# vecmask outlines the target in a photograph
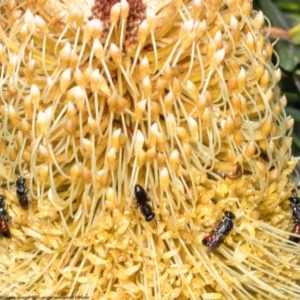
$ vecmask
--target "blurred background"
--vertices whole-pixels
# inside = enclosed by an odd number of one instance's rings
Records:
[[[271,28],[266,27],[265,29],[272,43],[275,43],[275,49],[280,59],[279,65],[282,72],[282,78],[280,84],[282,92],[286,96],[288,103],[286,110],[287,115],[291,115],[295,121],[294,129],[292,134],[293,138],[293,156],[300,156],[300,0],[254,0],[254,7],[257,11],[261,10],[267,17],[270,20]],[[273,57],[275,65],[277,63],[277,59],[275,55]],[[300,165],[298,162],[298,171],[300,171]]]

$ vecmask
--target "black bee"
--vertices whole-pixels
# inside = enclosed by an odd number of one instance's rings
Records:
[[[0,236],[2,239],[2,235],[3,236],[7,238],[11,238],[11,236],[8,224],[7,222],[8,222],[7,212],[4,206],[5,206],[5,197],[2,195],[0,195]]]
[[[150,202],[150,198],[144,188],[138,184],[136,184],[134,190],[135,196],[137,203],[137,208],[139,205],[141,213],[145,216],[145,220],[148,222],[149,222],[154,219],[155,215],[155,214],[152,209],[152,207],[146,202]]]
[[[290,206],[292,210],[292,216],[295,222],[295,223],[300,222],[300,198],[298,197],[297,196],[295,191],[294,190],[293,196],[288,198],[291,203]]]
[[[236,165],[236,170],[235,174],[226,174],[225,176],[229,178],[230,179],[234,180],[239,178],[241,177],[243,173],[242,168],[239,162]]]
[[[1,195],[0,196],[0,208],[4,208],[5,204],[5,196]]]
[[[225,211],[224,216],[221,221],[217,228],[215,233],[210,235],[206,237],[202,240],[202,244],[207,247],[211,251],[213,251],[219,247],[224,241],[225,237],[229,234],[233,227],[233,220],[235,219],[235,215],[231,212],[229,211]]]
[[[289,240],[293,242],[298,243],[300,242],[300,222],[299,222],[297,223],[296,223],[292,231],[292,233],[299,235],[299,237],[291,236],[290,235]]]
[[[294,227],[292,231],[292,233],[299,235],[299,239],[298,237],[291,236],[290,235],[289,240],[299,244],[300,240],[300,199],[297,195],[296,191],[294,189],[293,194],[293,196],[288,198],[291,203],[290,206],[292,210],[292,217],[294,221]]]
[[[21,177],[17,179],[16,183],[17,189],[16,188],[17,198],[18,196],[20,206],[25,210],[27,210],[29,207],[29,200],[27,196],[28,191],[25,185],[25,178]]]

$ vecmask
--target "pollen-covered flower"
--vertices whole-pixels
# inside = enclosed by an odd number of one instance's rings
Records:
[[[273,47],[261,30],[264,20],[262,13],[252,11],[252,0],[174,0],[105,0],[85,1],[3,0],[0,4],[1,17],[0,24],[0,106],[1,120],[0,145],[1,195],[6,195],[6,206],[12,238],[0,240],[1,294],[20,296],[32,295],[55,296],[86,295],[93,299],[294,299],[300,291],[296,281],[300,278],[298,245],[288,241],[292,216],[288,199],[294,186],[287,181],[297,162],[291,158],[291,140],[289,134],[294,122],[284,112],[286,101],[281,95],[277,85],[281,71],[271,63]],[[232,228],[215,249],[208,249],[202,242],[220,223],[225,211],[234,216]],[[144,189],[150,197],[149,208],[156,215],[151,222],[146,222],[142,209],[137,209],[134,194],[136,183]],[[26,211],[19,205],[16,182],[21,176],[26,179],[24,192],[32,202]]]

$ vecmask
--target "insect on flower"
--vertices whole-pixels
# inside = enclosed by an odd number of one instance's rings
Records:
[[[289,240],[293,242],[298,243],[300,242],[300,222],[299,222],[297,223],[296,223],[292,231],[293,234],[299,235],[299,237],[291,236],[290,235]]]
[[[293,192],[293,196],[288,198],[291,203],[290,202],[290,206],[292,210],[292,216],[295,222],[295,223],[300,222],[300,199],[297,195],[295,189]]]
[[[5,197],[2,195],[0,195],[0,237],[4,236],[6,238],[11,238],[10,229],[9,231],[8,221],[7,212],[5,208]]]
[[[242,167],[239,162],[236,165],[236,170],[235,174],[226,174],[225,176],[232,180],[240,178],[242,175],[243,174]]]
[[[6,196],[0,195],[0,209],[3,208],[4,208],[5,204],[5,197]]]
[[[150,202],[150,198],[149,196],[143,187],[138,184],[136,184],[134,188],[135,197],[137,202],[137,207],[141,207],[140,208],[141,213],[145,216],[145,220],[148,222],[149,222],[154,219],[155,215],[154,211],[153,213],[152,207],[146,202]]]
[[[292,231],[292,233],[299,235],[299,237],[291,236],[290,235],[289,240],[293,242],[298,243],[300,242],[300,199],[297,195],[296,191],[294,189],[293,194],[293,196],[288,198],[291,203],[290,202],[290,206],[292,210],[292,217],[294,221],[294,227]]]
[[[206,237],[202,240],[202,244],[207,247],[209,251],[213,251],[217,249],[224,241],[225,237],[229,234],[233,227],[233,220],[235,219],[235,215],[230,211],[225,211],[224,215],[214,234],[212,234]]]
[[[19,177],[16,182],[17,189],[16,190],[16,191],[20,206],[25,210],[27,210],[29,207],[29,200],[27,196],[28,191],[25,185],[25,178],[21,177]]]

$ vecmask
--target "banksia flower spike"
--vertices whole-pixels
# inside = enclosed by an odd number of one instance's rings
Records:
[[[299,246],[288,241],[293,221],[288,199],[294,187],[288,180],[297,161],[291,157],[291,140],[289,136],[294,121],[284,113],[285,98],[281,97],[277,84],[280,78],[280,70],[272,64],[273,47],[261,29],[265,21],[262,13],[252,11],[252,1],[238,0],[169,1],[113,0],[78,1],[8,0],[0,3],[1,122],[0,145],[1,195],[6,197],[5,206],[12,239],[0,240],[1,294],[23,296],[29,295],[58,296],[82,295],[95,299],[293,299],[299,294]],[[205,247],[202,241],[217,228],[225,233],[215,250]],[[26,211],[19,203],[20,195],[28,197],[30,207]],[[23,187],[15,181],[24,177]]]

